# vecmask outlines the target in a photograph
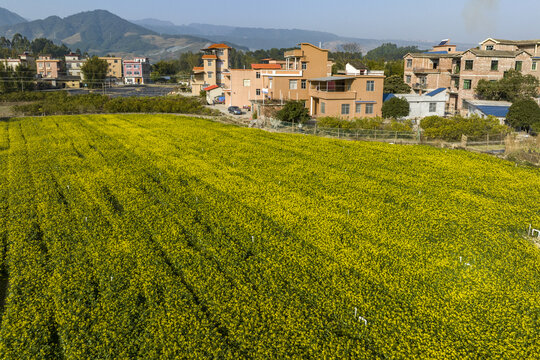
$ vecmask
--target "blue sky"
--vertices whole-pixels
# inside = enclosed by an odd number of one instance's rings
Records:
[[[71,0],[2,0],[1,6],[30,19],[40,19],[52,15],[64,17],[81,11],[105,9],[129,20],[147,18],[154,18],[171,21],[177,24],[186,24],[194,22],[227,25],[281,28],[294,28],[332,32],[339,35],[363,38],[417,40],[435,41],[448,37],[457,42],[476,43],[488,37],[516,39],[527,39],[540,38],[540,28],[536,25],[540,7],[540,2],[536,0],[455,0],[449,3],[436,0],[372,0],[368,1],[358,0],[276,0],[264,1],[242,0],[200,0],[196,1],[152,0],[148,1],[108,0],[75,1]]]

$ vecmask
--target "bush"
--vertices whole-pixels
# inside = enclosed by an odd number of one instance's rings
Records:
[[[394,97],[384,103],[382,107],[382,114],[384,118],[400,118],[408,116],[410,111],[409,103],[406,99]]]
[[[499,124],[499,120],[494,117],[483,118],[478,116],[472,116],[468,118],[460,116],[455,116],[451,118],[445,118],[437,116],[430,116],[421,120],[421,128],[426,139],[437,139],[449,141],[459,141],[463,135],[474,138],[479,138],[488,135],[507,134],[510,130],[507,126]]]
[[[309,120],[310,118],[308,110],[305,106],[305,102],[301,100],[297,101],[288,101],[281,110],[276,112],[276,116],[279,120],[287,122],[292,122],[303,123]]]
[[[322,128],[338,128],[348,130],[362,129],[373,130],[381,130],[403,132],[412,132],[412,123],[410,120],[404,121],[400,121],[393,119],[389,121],[384,121],[381,117],[367,118],[357,118],[353,120],[346,120],[333,117],[322,117],[317,119],[318,126]]]
[[[14,109],[17,113],[25,115],[40,115],[96,113],[124,113],[128,112],[157,113],[175,113],[190,114],[215,115],[216,111],[204,107],[197,98],[177,96],[172,97],[150,97],[144,98],[140,97],[118,98],[111,99],[105,95],[95,94],[90,94],[70,96],[65,92],[51,92],[35,97],[39,99],[36,103],[15,106]]]

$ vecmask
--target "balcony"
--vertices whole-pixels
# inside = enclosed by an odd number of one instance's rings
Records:
[[[284,54],[284,56],[285,58],[290,57],[303,57],[304,55],[302,50],[300,49],[292,49],[294,50],[286,51]]]
[[[413,89],[418,89],[422,90],[427,88],[427,84],[417,83],[416,83],[412,85]]]
[[[311,87],[309,90],[309,96],[322,99],[329,100],[355,100],[357,93],[353,91],[336,90],[328,91],[318,89],[315,87]]]

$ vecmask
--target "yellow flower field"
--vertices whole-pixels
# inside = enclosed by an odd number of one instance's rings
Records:
[[[3,273],[9,280],[0,328],[0,359],[287,359],[540,359],[540,251],[527,236],[528,225],[540,229],[540,171],[485,155],[427,147],[341,141],[301,135],[277,134],[214,123],[203,119],[158,115],[95,115],[13,119],[0,122],[0,250]]]

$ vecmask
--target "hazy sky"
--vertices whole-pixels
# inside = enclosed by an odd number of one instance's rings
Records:
[[[105,9],[129,20],[148,18],[172,21],[177,24],[186,24],[194,22],[238,26],[288,28],[328,31],[339,35],[363,38],[417,40],[435,41],[448,37],[457,42],[476,43],[488,37],[515,39],[540,39],[540,28],[537,24],[540,5],[539,0],[456,0],[449,2],[429,0],[371,0],[367,1],[359,0],[278,0],[264,1],[242,0],[206,0],[202,1],[170,0],[133,1],[121,0],[94,0],[88,1],[74,0],[2,0],[0,5],[28,19],[41,19],[51,15],[64,17],[78,12],[99,9]]]

